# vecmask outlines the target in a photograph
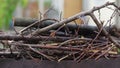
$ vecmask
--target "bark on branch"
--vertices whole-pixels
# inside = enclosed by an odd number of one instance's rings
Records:
[[[81,12],[77,14],[66,19],[59,22],[60,23],[55,23],[46,27],[39,29],[32,33],[32,35],[37,35],[43,32],[46,32],[52,29],[58,28],[59,27],[70,22],[80,18],[82,16],[86,16],[91,14],[89,13],[93,13],[95,11],[105,7],[109,5],[113,5],[114,7],[118,7],[116,6],[115,5],[112,1],[112,3],[107,2],[107,3],[101,6],[97,7],[95,7],[91,10],[85,12]]]
[[[98,26],[99,30],[102,29],[102,32],[106,35],[104,36],[108,37],[110,41],[116,45],[116,47],[120,48],[120,44],[112,38],[110,34],[103,28],[102,24],[99,23],[99,22],[93,13],[90,14],[90,15],[93,20],[96,24]]]
[[[34,41],[32,42],[37,41],[41,41],[48,40],[52,41],[61,42],[65,41],[69,39],[72,39],[72,37],[51,37],[45,36],[41,36],[33,37],[35,36],[31,37],[25,36],[21,36],[13,35],[15,36],[11,35],[0,35],[0,40],[8,40],[21,41],[19,40],[28,41]]]
[[[98,32],[98,27],[96,26],[85,25],[81,25],[77,24],[78,25],[69,23],[65,25],[65,27],[61,28],[60,31],[64,32],[66,30],[66,26],[67,27],[71,33],[71,34],[75,34],[75,30],[78,30],[78,34],[85,37],[95,37],[97,33],[95,32]],[[15,24],[14,25],[16,26],[25,27],[30,25],[31,24],[35,23],[36,20],[39,21],[36,19],[29,19],[19,18],[15,18]],[[105,31],[109,31],[109,33],[113,36],[119,36],[117,35],[116,35],[116,31],[117,31],[115,27],[114,26],[114,25],[110,27],[109,26],[105,27],[102,27],[107,30]],[[40,24],[39,28],[43,28],[47,26],[51,25],[56,22],[52,22],[46,21],[48,22],[45,21],[41,24]],[[38,24],[37,24],[32,27],[36,27],[37,29],[38,25]],[[101,33],[100,35],[102,36],[105,34]],[[58,34],[58,35],[62,35],[63,34]],[[56,30],[58,29],[54,29],[52,30]],[[55,34],[57,35],[57,33]]]

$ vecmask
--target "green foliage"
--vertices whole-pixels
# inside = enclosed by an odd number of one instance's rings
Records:
[[[10,20],[12,20],[12,16],[15,9],[19,1],[20,2],[21,1],[21,4],[24,6],[27,4],[28,0],[4,0],[0,0],[0,6],[1,4],[0,9],[0,29],[8,29],[10,24]]]
[[[47,9],[51,7],[51,4],[52,0],[45,0],[44,3],[46,9],[47,7]]]
[[[22,7],[23,7],[27,6],[28,2],[28,0],[20,0]]]
[[[45,0],[44,4],[48,6],[52,5],[51,4],[51,0]]]

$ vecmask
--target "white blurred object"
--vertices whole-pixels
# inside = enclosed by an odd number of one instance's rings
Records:
[[[86,11],[90,9],[91,9],[96,6],[100,6],[106,3],[107,2],[115,2],[115,0],[83,0],[83,10]],[[100,11],[101,15],[100,18],[103,22],[104,20],[104,25],[106,25],[106,24],[108,19],[109,21],[110,17],[114,11],[106,8],[102,9]],[[88,25],[96,26],[96,24],[92,21],[94,20],[90,19]],[[99,13],[97,12],[95,12],[95,16],[96,16],[98,20],[99,18]],[[115,19],[113,19],[112,22],[115,22]],[[114,10],[114,7],[110,6],[108,7],[112,7]],[[107,24],[108,26],[109,24],[110,23]]]
[[[44,0],[38,0],[39,4],[38,3],[39,7],[39,11],[42,13],[44,13]]]
[[[19,2],[14,13],[14,17],[23,17],[23,13],[22,15],[23,12],[23,9],[21,4]]]
[[[57,10],[59,11],[57,12],[63,12],[64,6],[64,0],[52,0],[52,6]]]

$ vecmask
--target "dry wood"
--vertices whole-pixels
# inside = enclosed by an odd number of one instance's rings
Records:
[[[21,41],[19,40],[28,41],[34,41],[32,42],[37,41],[43,41],[47,40],[59,42],[65,41],[69,39],[72,39],[72,37],[56,37],[42,36],[35,36],[37,37],[34,36],[30,37],[26,36],[22,36],[14,35],[15,36],[11,35],[2,35],[4,34],[0,35],[0,40],[8,40]]]
[[[7,57],[11,56],[11,54],[14,54],[15,56],[19,55],[19,57],[29,58],[36,59],[36,58],[43,59],[45,58],[52,61],[56,59],[59,63],[61,60],[68,59],[73,59],[79,62],[84,59],[88,59],[92,58],[97,59],[101,57],[105,57],[107,55],[108,59],[110,57],[117,57],[119,56],[115,56],[119,54],[118,48],[120,48],[120,46],[118,42],[119,38],[114,39],[112,36],[115,34],[114,26],[110,27],[112,28],[106,27],[104,28],[103,26],[98,20],[94,14],[94,12],[99,10],[99,15],[100,13],[100,9],[104,8],[110,5],[114,6],[115,7],[115,11],[113,12],[117,12],[116,9],[119,10],[120,10],[120,8],[113,3],[113,2],[111,3],[107,2],[107,3],[103,5],[98,7],[94,7],[94,8],[88,11],[82,12],[68,18],[61,21],[58,21],[50,19],[40,19],[40,21],[36,19],[37,20],[32,19],[30,20],[22,19],[24,20],[19,19],[15,19],[14,21],[16,26],[24,26],[26,27],[19,32],[23,35],[18,34],[17,36],[17,34],[13,36],[13,35],[0,34],[0,41],[3,46],[9,45],[9,48],[5,47],[5,49],[1,49],[0,53],[0,57],[8,56]],[[67,24],[71,22],[72,21],[76,21],[74,20],[79,19],[85,16],[90,16],[93,20],[97,26],[94,27],[86,25],[84,26],[79,25],[75,24]],[[65,34],[64,36],[60,35],[62,36],[57,35],[57,33]],[[107,21],[110,21],[113,17],[112,15],[111,18]],[[113,29],[110,33],[107,32],[110,30]],[[94,36],[94,38],[92,37],[87,37],[90,36]],[[3,51],[9,51],[4,53]],[[12,42],[10,41],[9,43],[9,40],[12,40]],[[31,27],[35,27],[35,28],[31,28]],[[118,31],[118,35],[119,37],[119,33]],[[36,28],[37,26],[39,28]],[[30,33],[33,32],[32,34]],[[89,35],[87,36],[84,35]],[[14,52],[19,52],[17,53]],[[22,21],[22,25],[21,23]],[[98,32],[95,32],[96,31]],[[85,37],[82,37],[83,36]]]
[[[90,14],[91,17],[98,27],[100,29],[103,28],[103,29],[102,30],[102,31],[105,35],[105,36],[109,38],[110,41],[116,45],[116,47],[120,48],[120,44],[111,37],[111,36],[103,27],[102,24],[99,23],[99,22],[93,13]]]
[[[114,3],[113,2],[111,3],[107,2],[107,3],[99,7],[95,7],[91,10],[85,12],[81,12],[77,14],[66,19],[59,22],[60,23],[55,23],[46,27],[45,27],[41,29],[39,29],[32,33],[32,35],[37,35],[43,32],[46,32],[52,29],[58,28],[59,27],[65,24],[70,23],[70,22],[80,18],[81,16],[85,16],[89,15],[95,11],[105,7],[109,5],[112,5],[116,7]]]

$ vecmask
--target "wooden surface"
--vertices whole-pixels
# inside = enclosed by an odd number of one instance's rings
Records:
[[[64,17],[67,18],[75,14],[79,13],[82,9],[82,0],[64,0]]]
[[[64,18],[67,18],[78,13],[82,10],[82,0],[64,0]],[[77,23],[80,23],[80,20],[77,20]]]

